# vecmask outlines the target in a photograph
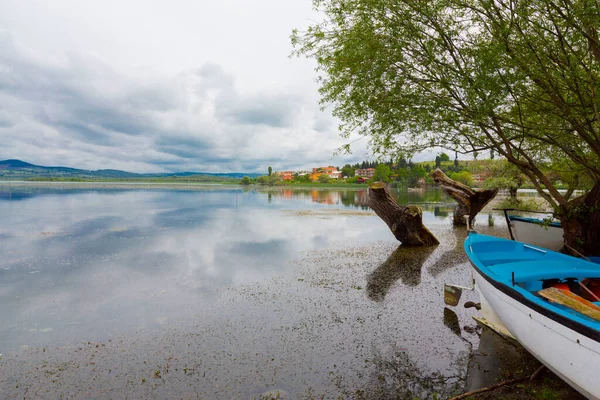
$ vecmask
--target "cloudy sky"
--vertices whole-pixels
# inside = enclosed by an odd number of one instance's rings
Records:
[[[270,164],[275,170],[303,169],[319,165],[340,165],[369,158],[365,139],[355,143],[353,156],[333,156],[333,151],[345,142],[337,135],[337,122],[328,112],[319,110],[314,60],[288,58],[292,49],[289,36],[293,28],[304,28],[319,18],[312,9],[311,0],[159,0],[51,0],[3,0],[0,4],[0,159],[14,158],[42,165],[60,165],[89,169],[113,168],[136,172],[205,171],[218,172],[264,172]]]

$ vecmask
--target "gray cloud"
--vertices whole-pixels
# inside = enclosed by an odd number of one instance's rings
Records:
[[[299,106],[300,100],[295,96],[278,95],[278,96],[253,97],[232,99],[230,98],[219,98],[217,103],[218,111],[223,116],[230,119],[234,122],[242,124],[257,125],[265,125],[278,128],[289,127],[293,125],[293,118],[296,110]]]
[[[340,158],[331,162],[331,154],[340,144],[332,117],[320,112],[313,97],[289,90],[268,88],[242,92],[236,89],[234,76],[218,64],[211,63],[170,76],[142,70],[134,76],[118,72],[93,53],[43,54],[20,44],[9,35],[0,34],[0,132],[6,145],[0,150],[0,158],[17,158],[44,165],[64,165],[88,169],[113,168],[137,172],[167,172],[187,170],[224,172],[231,171],[264,171],[269,164],[278,169],[301,168],[316,164],[340,164],[353,160]]]

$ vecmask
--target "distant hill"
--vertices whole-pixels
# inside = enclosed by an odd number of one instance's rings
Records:
[[[134,180],[138,179],[143,180],[162,180],[171,178],[180,181],[186,180],[193,181],[203,181],[202,177],[211,177],[214,179],[206,179],[214,182],[215,178],[221,178],[225,180],[240,179],[245,176],[255,177],[261,175],[254,173],[217,173],[195,172],[161,173],[149,173],[141,174],[112,169],[94,170],[86,170],[60,166],[41,166],[32,164],[19,160],[12,159],[0,161],[0,180],[96,180],[119,179]]]

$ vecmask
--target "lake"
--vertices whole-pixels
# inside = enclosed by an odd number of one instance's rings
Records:
[[[471,309],[443,307],[443,282],[470,285],[470,273],[462,247],[466,229],[450,225],[454,202],[437,189],[395,191],[401,202],[421,205],[424,222],[442,243],[436,247],[420,249],[401,247],[387,227],[367,206],[367,190],[264,189],[229,186],[164,187],[159,185],[81,184],[1,184],[0,191],[0,350],[4,372],[0,380],[0,397],[19,397],[43,393],[49,397],[70,396],[98,397],[249,398],[268,398],[277,392],[292,398],[336,398],[337,394],[354,398],[381,398],[393,393],[420,396],[461,392],[465,388],[469,355],[480,345]],[[487,212],[477,217],[476,230],[504,237],[508,235],[502,214],[494,212],[495,226],[489,227]],[[461,301],[478,298],[468,291]]]

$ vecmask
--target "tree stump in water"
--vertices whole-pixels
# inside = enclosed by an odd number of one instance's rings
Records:
[[[455,200],[458,204],[454,214],[453,221],[453,225],[466,225],[465,216],[469,216],[469,225],[471,226],[475,219],[475,217],[481,210],[485,206],[494,198],[499,189],[483,190],[474,190],[463,184],[450,179],[441,169],[437,168],[430,175],[434,180],[442,189],[446,193]]]
[[[375,212],[388,226],[396,238],[405,245],[422,246],[426,246],[439,244],[437,238],[422,224],[422,210],[416,205],[401,206],[393,199],[384,183],[380,182],[376,182],[369,187],[369,205]]]

